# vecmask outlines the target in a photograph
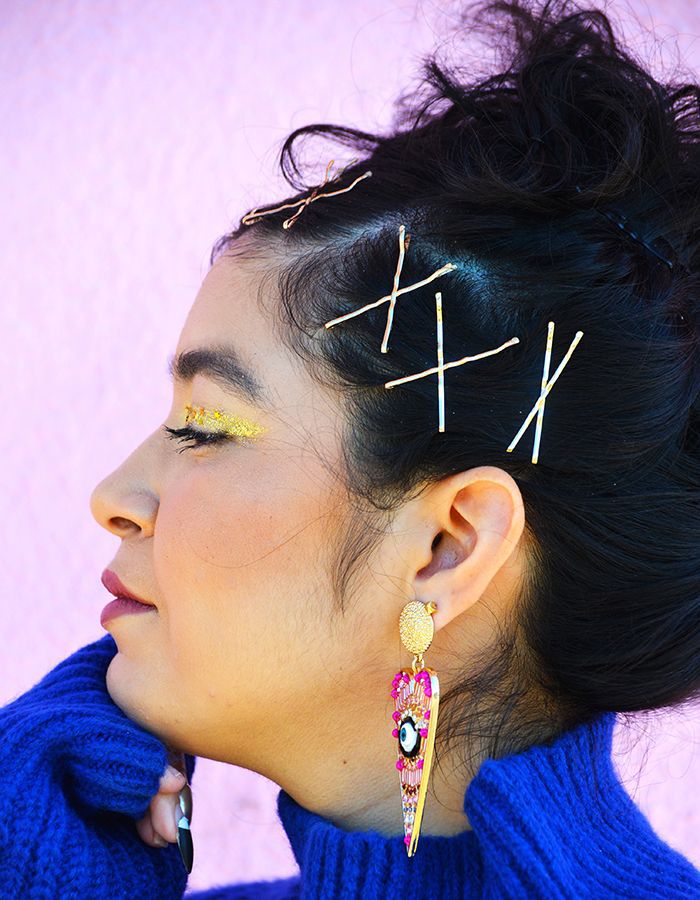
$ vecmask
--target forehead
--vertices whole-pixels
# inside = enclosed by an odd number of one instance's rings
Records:
[[[256,258],[252,260],[236,255],[222,255],[215,262],[205,277],[183,327],[175,353],[225,344],[233,349],[240,362],[261,384],[266,400],[258,405],[265,418],[276,422],[269,435],[269,443],[289,451],[295,446],[303,446],[306,452],[319,451],[328,459],[339,457],[344,428],[344,416],[337,397],[311,377],[299,356],[283,344],[275,332],[272,319],[277,310],[277,278],[271,268],[275,263]]]
[[[194,346],[205,346],[221,343],[231,343],[250,364],[252,368],[256,368],[254,357],[260,363],[268,353],[284,351],[284,347],[276,345],[271,325],[259,307],[258,294],[263,274],[260,261],[247,261],[238,256],[220,256],[205,276],[183,327],[177,350],[187,350]]]
[[[288,395],[303,386],[308,389],[309,377],[300,361],[275,335],[270,312],[264,311],[267,306],[274,309],[276,300],[269,295],[277,281],[274,277],[265,279],[272,265],[259,259],[249,260],[237,255],[220,255],[204,278],[181,332],[177,347],[177,352],[226,344],[234,348],[245,367],[250,369],[265,386],[269,395],[278,403],[288,402]]]

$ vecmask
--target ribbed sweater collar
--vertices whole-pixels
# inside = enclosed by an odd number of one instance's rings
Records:
[[[632,897],[637,880],[643,897],[657,879],[660,897],[671,866],[676,876],[697,887],[697,872],[690,863],[661,841],[629,797],[615,771],[611,755],[615,714],[608,713],[561,735],[555,740],[497,760],[486,760],[466,789],[463,807],[473,829],[448,837],[421,834],[415,856],[408,859],[402,834],[388,838],[375,831],[347,831],[299,805],[284,789],[278,793],[277,809],[301,872],[301,898],[363,898],[476,897],[487,887],[498,896],[536,897],[577,896],[576,889],[592,884],[609,889],[611,895]]]

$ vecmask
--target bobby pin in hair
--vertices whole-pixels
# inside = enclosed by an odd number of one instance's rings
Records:
[[[388,347],[388,338],[393,321],[393,315],[396,302],[399,281],[404,259],[405,253],[410,241],[410,235],[405,235],[405,225],[401,224],[399,228],[399,257],[397,263],[389,305],[385,330],[381,346],[381,352],[386,354]]]
[[[519,343],[519,338],[514,337],[495,349],[489,350],[473,356],[467,356],[452,362],[444,363],[443,348],[442,295],[438,292],[436,296],[437,338],[437,353],[438,365],[417,373],[386,382],[384,387],[389,389],[401,384],[416,380],[437,373],[438,377],[438,409],[439,431],[445,432],[444,387],[444,372],[449,368],[459,366],[465,363],[499,353],[507,347]]]
[[[393,310],[398,296],[421,287],[435,279],[458,267],[452,263],[447,263],[435,271],[429,276],[419,281],[398,289],[398,283],[403,263],[404,253],[410,239],[410,235],[404,239],[405,226],[401,225],[399,229],[399,241],[400,245],[398,261],[391,293],[358,309],[326,322],[324,327],[328,329],[342,322],[362,314],[387,302],[390,304],[385,331],[381,347],[381,352],[387,353],[387,342],[393,319]]]
[[[334,161],[332,158],[327,165],[324,179],[321,185],[314,188],[308,197],[290,204],[286,204],[267,210],[255,209],[245,214],[240,222],[245,225],[251,225],[261,217],[299,206],[297,212],[282,223],[282,227],[288,230],[307,206],[316,199],[331,197],[349,191],[360,181],[372,175],[371,169],[359,176],[347,187],[331,192],[319,193],[320,189],[329,182],[329,171]],[[337,179],[351,165],[358,160],[353,159],[335,176],[333,180]]]
[[[548,380],[555,324],[551,320],[548,324],[548,332],[540,396],[534,405],[520,429],[511,443],[507,448],[507,452],[512,452],[532,420],[536,412],[538,413],[532,459],[532,463],[537,463],[538,458],[542,423],[546,398],[566,365],[583,335],[582,331],[577,331],[566,354],[549,382]]]
[[[448,363],[444,363],[442,292],[435,292],[436,307],[437,365],[420,372],[388,381],[383,385],[387,389],[438,373],[438,432],[445,432],[445,392],[444,373],[447,369],[496,354],[508,347],[518,343],[520,338],[514,337],[496,348],[471,356],[466,356]],[[537,418],[532,459],[533,464],[538,462],[545,401],[584,334],[581,330],[577,331],[568,350],[551,379],[549,375],[555,324],[551,320],[548,324],[548,332],[540,395],[520,429],[508,447],[506,452],[512,452],[536,414]],[[325,327],[330,328],[339,323],[364,313],[386,302],[390,304],[381,352],[386,352],[386,343],[393,319],[391,315],[396,299],[399,295],[416,289],[457,268],[453,263],[447,263],[426,278],[402,288],[397,287],[403,263],[404,255],[410,236],[405,239],[405,226],[401,225],[399,231],[399,257],[391,293],[358,309],[326,322]]]

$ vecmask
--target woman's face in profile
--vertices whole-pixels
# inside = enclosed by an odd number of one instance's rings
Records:
[[[115,639],[119,651],[110,665],[106,684],[117,705],[176,750],[232,762],[280,777],[274,767],[294,745],[300,753],[316,707],[331,709],[343,671],[352,672],[353,658],[366,659],[373,638],[385,641],[388,617],[373,605],[372,591],[344,618],[334,612],[331,585],[331,556],[347,506],[347,495],[331,468],[340,461],[340,409],[307,374],[300,360],[278,342],[256,301],[260,272],[252,262],[226,255],[219,257],[204,280],[182,330],[175,354],[228,345],[260,384],[260,399],[254,400],[205,371],[174,381],[172,405],[164,424],[175,429],[184,426],[186,404],[218,412],[259,432],[254,438],[193,447],[190,441],[175,440],[160,427],[93,491],[91,506],[96,520],[122,540],[109,566],[131,592],[155,604],[157,611],[113,618],[105,626]],[[385,662],[377,668],[385,680],[388,670]],[[345,728],[341,720],[326,727]]]

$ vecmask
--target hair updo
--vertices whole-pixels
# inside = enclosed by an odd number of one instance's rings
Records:
[[[263,216],[216,241],[211,261],[246,233],[248,246],[281,251],[277,280],[279,334],[304,360],[314,377],[338,391],[345,410],[344,477],[355,504],[356,521],[340,554],[337,587],[342,612],[349,582],[395,509],[425,484],[487,463],[502,468],[516,480],[524,499],[529,571],[516,612],[489,658],[470,668],[441,701],[443,742],[478,733],[495,757],[530,743],[533,736],[582,722],[602,711],[635,711],[671,705],[698,696],[700,679],[700,146],[698,84],[660,84],[620,44],[605,13],[565,1],[479,3],[462,24],[491,36],[500,53],[500,71],[477,80],[426,57],[422,87],[398,101],[390,135],[327,124],[307,125],[288,135],[280,154],[282,173],[297,193],[268,207],[303,199],[309,191],[292,148],[299,137],[324,136],[353,149],[354,163],[326,190],[339,189],[371,168],[372,176],[344,194],[310,203],[287,231],[281,227],[291,210]],[[489,357],[452,368],[445,375],[446,431],[438,432],[436,375],[386,389],[384,382],[432,367],[436,361],[435,290],[442,291],[445,361],[481,353],[517,336],[519,343]],[[387,304],[326,330],[323,323],[389,294],[397,264],[399,224],[411,235],[399,285],[415,283],[450,261],[457,270],[398,298],[387,353],[380,353]],[[539,462],[531,463],[534,421],[512,452],[505,452],[539,395],[549,319],[556,323],[550,377],[579,329],[585,333],[546,402]],[[610,207],[625,215],[632,228],[677,263],[672,270],[599,214]],[[548,702],[531,705],[532,690]]]

